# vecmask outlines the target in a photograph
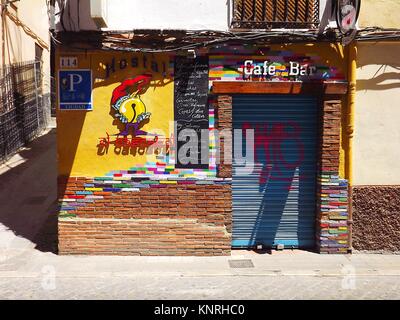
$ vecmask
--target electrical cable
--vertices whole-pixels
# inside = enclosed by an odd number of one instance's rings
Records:
[[[67,9],[67,13],[68,17],[67,18],[70,29],[70,30],[75,31],[76,31],[75,25],[75,21],[72,19],[71,12],[71,4],[68,0],[68,2],[66,2]]]
[[[77,19],[78,27],[78,31],[80,31],[80,4],[81,6],[80,0],[77,0]]]
[[[47,49],[45,50],[49,50],[49,45],[42,39],[33,31],[26,25],[16,16],[9,11],[7,10],[6,9],[5,13],[9,18],[11,20],[18,26],[19,26],[23,29],[26,34],[36,40],[41,47]]]
[[[63,30],[66,31],[67,31],[67,29],[64,22],[64,16],[65,6],[66,8],[65,0],[58,0],[58,1],[60,8],[60,23],[61,25]]]
[[[332,29],[329,29],[320,35],[316,30],[275,30],[260,32],[247,32],[215,31],[209,30],[187,31],[167,30],[153,31],[146,30],[123,31],[112,31],[73,33],[73,37],[68,36],[69,33],[57,33],[61,42],[70,45],[82,42],[89,46],[74,48],[85,50],[92,48],[109,50],[154,53],[171,52],[196,49],[215,46],[227,43],[272,43],[279,43],[286,42],[290,43],[301,42],[339,42],[346,36]],[[361,41],[400,40],[400,29],[386,29],[374,27],[359,30],[355,36],[354,40]],[[156,35],[156,37],[141,46],[136,39],[140,39],[142,34],[151,35]],[[170,41],[164,41],[169,39],[174,39]]]

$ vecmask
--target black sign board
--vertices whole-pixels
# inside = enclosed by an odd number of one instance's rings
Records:
[[[175,70],[174,74],[175,78],[174,82],[175,86],[174,91],[174,114],[177,128],[176,137],[177,141],[176,168],[199,168],[208,169],[209,140],[208,136],[209,122],[208,91],[208,69],[209,71],[208,57],[203,57],[191,58],[179,56],[175,58]],[[198,138],[198,146],[197,151],[192,149],[185,155],[193,159],[188,163],[187,159],[180,159],[179,155],[179,151],[192,138]],[[185,134],[184,129],[191,129],[196,131],[196,137],[188,136],[184,139]],[[179,141],[180,134],[184,141]]]

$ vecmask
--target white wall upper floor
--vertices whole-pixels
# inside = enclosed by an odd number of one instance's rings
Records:
[[[59,8],[62,2],[66,4],[64,12],[64,26],[67,31],[99,30],[91,17],[91,3],[103,4],[108,27],[103,29],[117,31],[139,29],[174,30],[205,30],[228,31],[232,14],[233,0],[115,0],[57,0]],[[400,0],[362,0],[359,22],[359,28],[375,26],[390,28],[400,28],[400,21],[398,17],[400,6]],[[322,29],[329,25],[334,28],[336,24],[331,11],[333,0],[320,0],[320,18]],[[57,30],[63,30],[57,15],[56,20]]]
[[[183,1],[177,0],[149,0],[145,1],[141,0],[102,0],[105,7],[107,23],[108,27],[103,30],[163,29],[198,30],[204,29],[223,30],[227,30],[228,20],[228,0],[187,0]],[[67,8],[64,12],[64,28],[70,31],[93,30],[99,30],[91,17],[90,10],[90,0],[81,1],[75,0],[67,0]],[[63,30],[63,27],[57,18],[56,23],[57,30]]]
[[[93,0],[98,2],[102,1],[106,11],[107,27],[103,29],[117,31],[139,29],[174,30],[205,30],[228,31],[232,14],[232,0],[145,0]],[[69,31],[94,30],[98,29],[90,14],[91,0],[66,0],[67,5],[64,16],[64,27]],[[320,19],[328,24],[326,12],[330,16],[331,0],[320,0]],[[63,29],[58,18],[56,22],[56,28],[60,31]]]
[[[13,5],[7,5],[8,15],[5,11],[2,15],[0,26],[0,36],[2,40],[0,59],[0,65],[8,65],[21,62],[31,61],[35,60],[35,45],[39,45],[43,50],[42,62],[43,84],[45,92],[50,92],[50,46],[48,9],[46,0],[20,0]]]
[[[115,5],[115,1],[107,1],[108,5],[108,17],[109,28],[114,30],[145,29],[179,29],[200,30],[204,29],[219,30],[227,30],[228,24],[228,3],[231,1],[223,0],[188,0],[184,1],[178,0],[161,1],[153,0],[149,1],[133,0],[118,0],[118,5]]]

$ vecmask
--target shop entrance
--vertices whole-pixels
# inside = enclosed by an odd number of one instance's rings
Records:
[[[254,143],[250,150],[254,155],[254,164],[253,169],[249,171],[249,163],[233,163],[233,181],[232,185],[233,207],[233,223],[232,246],[236,248],[248,248],[261,244],[265,247],[272,248],[282,244],[286,248],[313,248],[315,244],[315,231],[318,128],[318,103],[316,97],[307,95],[242,94],[233,96],[233,129],[242,129],[242,139],[234,138],[234,147],[235,153],[241,150],[243,156],[252,143],[246,140],[246,130],[254,129]]]

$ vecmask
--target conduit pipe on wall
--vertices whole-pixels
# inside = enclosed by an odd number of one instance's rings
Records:
[[[49,51],[49,46],[46,41],[45,41],[42,39],[33,31],[26,25],[16,16],[10,12],[5,9],[4,8],[5,13],[17,26],[21,27],[26,34],[38,42],[39,45],[43,48]]]
[[[352,41],[348,47],[348,80],[349,86],[348,95],[347,118],[347,129],[346,127],[347,137],[348,141],[347,142],[348,147],[347,152],[346,163],[345,161],[346,174],[349,186],[349,247],[352,251],[352,236],[353,216],[352,199],[353,177],[353,150],[354,128],[354,117],[356,97],[357,69],[357,46],[356,41]]]

